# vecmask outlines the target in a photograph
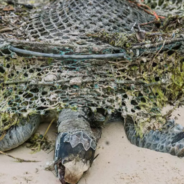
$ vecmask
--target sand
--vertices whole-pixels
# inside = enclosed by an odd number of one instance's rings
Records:
[[[106,125],[103,131],[102,137],[99,142],[96,154],[99,154],[89,171],[84,175],[79,184],[159,184],[184,184],[184,158],[179,158],[165,153],[161,153],[146,149],[137,147],[131,144],[127,139],[124,131],[123,126],[120,122],[114,122]],[[18,148],[8,152],[11,155],[25,159],[31,159],[41,161],[36,163],[19,163],[12,159],[4,155],[0,155],[0,184],[58,184],[60,183],[51,171],[46,171],[45,168],[47,164],[52,162],[54,152],[47,154],[46,152],[42,151],[32,154],[30,149],[26,148],[25,144]],[[174,112],[174,117],[177,118],[176,122],[184,125],[183,118],[184,120],[184,108],[180,108]],[[54,140],[56,136],[56,129],[54,125],[49,132],[49,139]],[[48,124],[42,124],[38,131],[44,132]]]

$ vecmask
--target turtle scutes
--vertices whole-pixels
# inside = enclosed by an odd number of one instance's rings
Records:
[[[55,156],[55,166],[56,174],[59,178],[62,184],[68,183],[72,184],[76,184],[80,179],[82,177],[83,173],[87,171],[93,162],[96,146],[101,133],[101,131],[96,131],[99,133],[95,134],[91,129],[90,124],[87,120],[86,114],[82,110],[74,111],[70,109],[65,109],[59,114],[58,125],[58,136],[56,141]]]

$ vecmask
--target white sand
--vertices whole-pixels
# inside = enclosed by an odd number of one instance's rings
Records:
[[[88,172],[84,176],[78,184],[184,184],[184,158],[179,158],[165,153],[161,153],[137,147],[133,145],[127,140],[122,124],[117,122],[109,124],[104,128],[102,137],[100,140],[96,154],[100,154],[99,155]],[[45,171],[44,168],[48,161],[52,161],[53,153],[48,154],[43,151],[34,154],[30,154],[31,151],[24,145],[8,153],[16,157],[27,159],[39,160],[41,162],[35,163],[19,163],[8,157],[0,154],[0,184],[49,184],[58,184],[60,183],[51,171]],[[184,125],[184,109],[180,108],[174,113],[178,119],[176,122]],[[54,139],[56,135],[55,131],[57,130],[53,126],[49,133],[49,138]],[[42,132],[46,130],[47,125],[41,125]]]

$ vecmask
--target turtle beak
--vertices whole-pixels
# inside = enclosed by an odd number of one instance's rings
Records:
[[[76,184],[81,178],[84,172],[85,172],[89,169],[90,165],[90,163],[88,162],[84,163],[82,160],[78,159],[73,159],[75,160],[69,161],[64,163],[63,165],[65,168],[65,172],[64,179],[66,183],[72,184]]]

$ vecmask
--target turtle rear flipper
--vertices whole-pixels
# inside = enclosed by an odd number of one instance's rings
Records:
[[[179,157],[184,157],[184,127],[178,124],[174,124],[174,120],[170,120],[163,126],[162,130],[151,130],[146,133],[141,137],[138,135],[136,133],[135,125],[131,117],[128,117],[125,124],[125,129],[127,136],[131,143],[136,145],[140,147],[146,148],[160,152],[171,153],[169,154],[175,155]]]
[[[72,184],[76,184],[80,179],[82,177],[83,173],[87,171],[91,165],[93,161],[97,142],[100,137],[101,133],[101,129],[95,130],[95,134],[91,129],[90,124],[87,120],[88,118],[84,112],[85,111],[73,111],[69,109],[65,109],[59,114],[58,127],[58,131],[59,133],[56,141],[55,156],[55,166],[56,174],[59,178],[62,184],[68,183]]]

